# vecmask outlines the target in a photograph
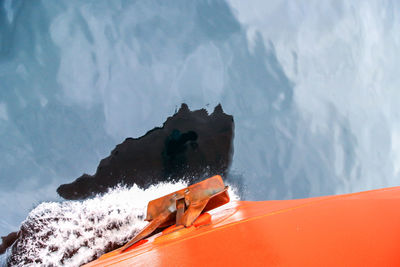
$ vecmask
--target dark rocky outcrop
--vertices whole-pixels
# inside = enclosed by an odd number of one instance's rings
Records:
[[[7,235],[8,236],[1,237],[2,243],[0,245],[0,254],[1,254],[5,253],[6,249],[12,245],[17,239],[19,235],[19,232],[13,232]]]
[[[182,104],[181,108],[172,116],[168,118],[162,127],[155,128],[139,138],[128,138],[114,149],[109,156],[101,161],[94,175],[84,174],[72,183],[61,185],[57,190],[58,194],[66,199],[83,199],[98,193],[103,193],[118,184],[131,185],[136,184],[142,188],[146,188],[152,184],[176,179],[185,178],[191,183],[202,179],[209,175],[220,174],[225,177],[231,161],[233,150],[233,142],[234,126],[233,117],[224,113],[220,104],[216,107],[210,116],[205,109],[190,111],[186,104]]]

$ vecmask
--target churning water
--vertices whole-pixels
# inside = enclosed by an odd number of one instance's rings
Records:
[[[356,191],[400,184],[400,77],[398,73],[400,58],[400,1],[296,1],[286,0],[264,1],[134,1],[114,0],[79,1],[73,0],[44,1],[0,0],[0,236],[17,229],[31,209],[43,201],[59,201],[55,191],[58,185],[71,181],[85,172],[93,173],[100,159],[108,155],[113,147],[129,136],[137,137],[161,123],[184,101],[192,109],[213,107],[220,102],[226,113],[233,115],[235,120],[234,156],[231,172],[242,180],[244,198],[250,200],[294,198]],[[52,205],[60,209],[76,202],[42,204],[37,209]]]

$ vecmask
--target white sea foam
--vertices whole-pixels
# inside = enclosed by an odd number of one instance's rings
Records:
[[[184,181],[176,183],[162,183],[152,186],[146,190],[140,189],[136,186],[129,188],[119,187],[112,190],[107,194],[83,201],[47,202],[41,204],[31,211],[21,226],[25,233],[17,244],[17,252],[10,256],[16,266],[36,265],[53,266],[79,266],[96,258],[117,245],[122,245],[147,224],[144,220],[147,204],[150,200],[186,187]],[[232,200],[238,199],[235,189],[230,189],[230,195]]]
[[[55,187],[85,173],[94,173],[100,159],[106,157],[114,146],[127,137],[139,137],[155,126],[160,126],[179,103],[186,102],[192,110],[221,103],[226,113],[234,115],[235,125],[234,153],[231,169],[239,174],[246,189],[242,196],[248,200],[295,198],[350,192],[400,184],[400,77],[398,73],[400,54],[400,1],[393,0],[377,1],[314,0],[306,1],[281,0],[227,1],[81,1],[77,0],[39,1],[7,1],[0,4],[0,55],[0,107],[0,211],[6,224],[0,224],[0,235],[4,235],[18,226],[34,203],[56,199]]]

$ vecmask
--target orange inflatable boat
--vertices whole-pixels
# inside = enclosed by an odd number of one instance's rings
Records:
[[[147,218],[149,225],[141,232],[123,247],[102,256],[85,266],[262,266],[400,266],[400,187],[388,188],[351,194],[292,200],[272,201],[230,201],[220,176],[215,176],[200,183],[150,202],[148,206]]]

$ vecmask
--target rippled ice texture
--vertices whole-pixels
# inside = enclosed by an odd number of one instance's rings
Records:
[[[348,192],[394,185],[399,183],[400,160],[399,89],[400,36],[399,1],[290,1],[128,1],[116,0],[77,1],[73,0],[41,1],[0,0],[0,236],[16,229],[31,208],[44,200],[57,200],[55,189],[59,184],[68,182],[85,172],[93,173],[100,159],[108,155],[111,149],[128,136],[137,137],[163,122],[184,101],[192,108],[211,107],[221,102],[226,112],[234,115],[236,126],[232,172],[243,179],[245,199],[294,198]]]

